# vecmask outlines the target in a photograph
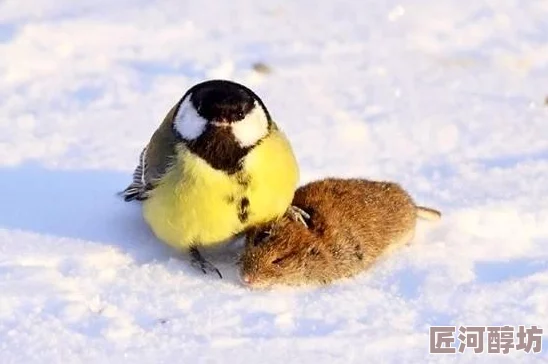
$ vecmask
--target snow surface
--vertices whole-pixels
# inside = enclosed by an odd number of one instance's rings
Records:
[[[2,0],[0,10],[0,363],[238,363],[497,362],[548,362],[548,105],[548,0],[466,0],[212,1]],[[210,78],[227,78],[242,82],[256,90],[292,141],[302,169],[302,183],[325,176],[358,176],[399,181],[422,204],[440,208],[445,216],[440,224],[421,223],[415,242],[359,277],[320,289],[280,289],[268,292],[251,291],[239,285],[234,265],[238,244],[206,254],[224,271],[224,280],[196,272],[183,257],[156,241],[142,221],[138,204],[125,204],[114,194],[128,184],[141,148],[169,109],[192,84]],[[543,354],[474,355],[428,355],[428,326],[433,325],[538,325],[544,328]],[[254,62],[266,63],[273,71],[266,75],[252,70]]]

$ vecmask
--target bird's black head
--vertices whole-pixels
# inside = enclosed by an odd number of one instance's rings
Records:
[[[269,114],[261,99],[250,89],[242,85],[231,81],[221,80],[210,80],[195,85],[188,90],[179,103],[173,122],[173,127],[176,134],[192,151],[204,159],[215,168],[233,172],[237,170],[243,157],[268,134],[272,122]]]
[[[190,96],[190,100],[199,115],[210,122],[221,123],[232,123],[242,120],[255,107],[256,97],[254,93],[240,85],[235,83],[224,81],[209,81],[196,86]]]

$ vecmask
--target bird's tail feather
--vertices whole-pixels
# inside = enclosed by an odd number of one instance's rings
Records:
[[[131,183],[126,189],[117,193],[120,196],[124,198],[124,200],[128,202],[134,200],[140,200],[138,201],[145,199],[143,188],[142,184],[138,183]]]

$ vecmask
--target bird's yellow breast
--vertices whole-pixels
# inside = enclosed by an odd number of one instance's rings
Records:
[[[187,248],[193,245],[209,245],[222,242],[241,232],[248,227],[277,218],[283,214],[292,201],[299,177],[298,167],[292,150],[288,141],[283,133],[274,129],[270,134],[245,157],[242,170],[232,175],[213,168],[202,159],[186,149],[182,149],[178,152],[176,162],[143,204],[143,213],[145,219],[157,237],[175,248]]]

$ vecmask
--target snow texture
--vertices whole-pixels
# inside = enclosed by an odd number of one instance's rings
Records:
[[[548,105],[548,2],[544,0],[427,0],[251,1],[3,0],[0,4],[0,363],[395,363],[454,362],[533,363],[548,361]],[[170,108],[191,85],[209,78],[224,78],[244,83],[258,93],[293,144],[302,170],[301,184],[324,176],[354,176],[399,181],[421,204],[441,209],[445,215],[439,224],[421,223],[415,242],[358,277],[323,288],[281,289],[263,292],[246,289],[238,281],[234,264],[239,244],[205,253],[224,272],[223,280],[194,271],[186,257],[157,242],[143,222],[138,203],[124,203],[115,193],[128,185],[141,149]],[[513,351],[506,355],[481,354],[428,355],[429,325],[537,325],[544,328],[543,352],[536,355]],[[259,61],[273,70],[267,74],[253,70]]]

